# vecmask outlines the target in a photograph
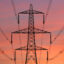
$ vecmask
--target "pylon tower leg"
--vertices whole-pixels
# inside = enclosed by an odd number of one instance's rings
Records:
[[[25,64],[37,64],[37,61],[36,50],[27,50],[26,57]]]

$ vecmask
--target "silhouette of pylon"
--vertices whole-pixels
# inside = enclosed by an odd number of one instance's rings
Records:
[[[34,14],[42,14],[43,16],[43,24],[45,24],[45,22],[44,17],[45,17],[44,13],[39,11],[33,10],[33,7],[31,3],[30,6],[29,10],[20,12],[18,14],[18,25],[20,23],[19,20],[19,14],[29,14],[28,28],[23,29],[21,30],[15,31],[11,33],[12,37],[11,35],[11,43],[14,41],[12,40],[13,34],[20,34],[18,33],[28,34],[28,37],[27,46],[18,48],[15,50],[26,50],[26,57],[25,64],[38,64],[37,59],[36,49],[37,50],[48,50],[48,49],[40,47],[41,46],[36,46],[35,39],[35,34],[37,34],[41,33],[42,35],[42,33],[49,34],[50,36],[50,42],[51,44],[51,32],[50,32],[36,28],[34,26]]]

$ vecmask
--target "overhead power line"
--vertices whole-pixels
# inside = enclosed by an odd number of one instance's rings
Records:
[[[49,3],[46,13],[46,18],[47,20],[47,15],[48,15],[51,8],[52,2],[54,0],[50,0]]]
[[[7,40],[10,42],[8,38],[4,32],[3,31],[1,27],[0,26],[0,31],[6,39]]]
[[[59,32],[55,37],[53,41],[54,42],[61,34],[64,30],[64,25]]]
[[[15,4],[13,0],[11,0],[12,7],[14,12],[14,14],[17,20],[17,16]]]
[[[8,40],[9,43],[12,43],[10,41],[4,32],[0,26],[0,31],[5,38],[7,40]]]
[[[46,64],[48,64],[48,62],[53,60],[57,58],[58,56],[64,52],[64,50],[61,50],[58,54],[51,58],[49,58],[49,52],[47,50],[47,60],[46,58],[47,62]]]
[[[50,0],[49,3],[46,13],[46,18],[47,20],[47,15],[48,15],[51,8],[51,7],[53,0]],[[60,36],[64,29],[64,25],[59,32],[54,39],[53,42]]]
[[[63,50],[61,51],[57,54],[57,55],[52,58],[48,59],[50,60],[53,60],[58,57],[58,56],[64,52],[64,50]]]
[[[10,41],[0,26],[0,31],[5,38],[10,44],[11,42]],[[9,57],[4,51],[0,49],[0,52],[9,59],[11,60],[13,59]]]
[[[50,0],[49,3],[46,13],[48,16],[49,10],[50,12],[52,1],[54,0]]]
[[[14,60],[8,56],[4,51],[0,49],[0,52],[9,59],[12,60]]]

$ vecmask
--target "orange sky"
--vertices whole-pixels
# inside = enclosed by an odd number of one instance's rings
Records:
[[[49,14],[47,18],[47,20],[45,26],[45,30],[47,30],[51,32],[52,32],[52,41],[53,41],[55,37],[59,32],[64,25],[64,7],[63,9],[64,4],[64,0],[53,0],[53,2],[51,8],[49,12]],[[17,30],[18,26],[17,28],[17,21],[15,17],[13,9],[11,4],[11,0],[1,0],[0,3],[0,26],[3,30],[9,39],[9,40],[11,39],[10,35],[11,37],[11,32]],[[54,41],[51,47],[51,49],[49,52],[48,50],[49,54],[49,59],[52,58],[53,58],[62,50],[64,50],[64,32],[62,32],[62,34],[58,37],[59,38],[55,40],[57,41]],[[12,51],[10,43],[5,39],[5,38],[0,31],[0,48],[3,50],[5,50],[5,52],[9,57],[13,58],[13,49]],[[47,8],[49,1],[50,0],[31,0],[31,4],[32,3],[35,10],[39,10],[44,12],[46,13]],[[30,0],[21,0],[17,1],[19,0],[13,0],[15,1],[16,11],[17,13],[21,11],[29,9]],[[49,60],[48,64],[64,64],[64,51],[63,53],[58,55],[55,59],[51,60]],[[43,61],[43,64],[46,64],[46,51],[42,51],[40,54],[39,50],[37,54],[38,58],[38,63],[42,64]],[[14,64],[14,61],[9,60],[9,59],[0,52],[0,64]],[[43,29],[42,28],[42,15],[35,15],[35,27]],[[25,28],[27,25],[28,20],[28,16],[24,15],[21,15],[21,20],[20,18],[21,25],[20,23],[21,27],[19,28]],[[36,41],[38,45],[41,45],[41,41],[42,43],[42,47],[47,47],[43,45],[46,45],[44,44],[42,38],[43,40],[43,35],[39,34],[41,35],[37,35],[36,37]],[[20,46],[19,43],[18,37],[17,36],[19,35],[14,35],[14,39],[13,37],[14,43],[14,48],[16,48]],[[26,46],[27,39],[26,41],[27,36],[21,34],[22,47],[25,43]],[[17,52],[17,63],[18,64],[18,63],[21,64],[21,52]],[[22,64],[23,64],[25,59],[24,55],[22,55],[24,59],[23,58]],[[47,42],[48,44],[47,45],[50,43],[48,42]],[[48,35],[47,39],[49,37]],[[23,52],[22,52],[23,54],[25,53]],[[42,59],[39,58],[41,57]]]

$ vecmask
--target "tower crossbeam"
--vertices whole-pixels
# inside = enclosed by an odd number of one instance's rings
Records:
[[[33,10],[33,7],[31,3],[30,6],[29,10],[20,12],[18,14],[18,25],[20,23],[19,18],[20,14],[29,14],[28,27],[29,28],[26,28],[12,32],[11,35],[11,42],[14,42],[12,40],[13,34],[17,34],[21,33],[24,34],[28,34],[27,46],[21,47],[14,50],[26,50],[26,57],[25,64],[32,64],[30,63],[35,64],[38,64],[37,59],[36,49],[37,50],[48,50],[48,49],[40,47],[41,46],[36,46],[35,39],[35,34],[43,34],[41,33],[49,34],[50,36],[50,42],[51,44],[51,32],[50,32],[36,28],[34,26],[34,14],[42,14],[43,16],[43,25],[45,23],[44,19],[45,15],[44,17],[45,13],[39,11]],[[32,62],[33,59],[33,63]]]

